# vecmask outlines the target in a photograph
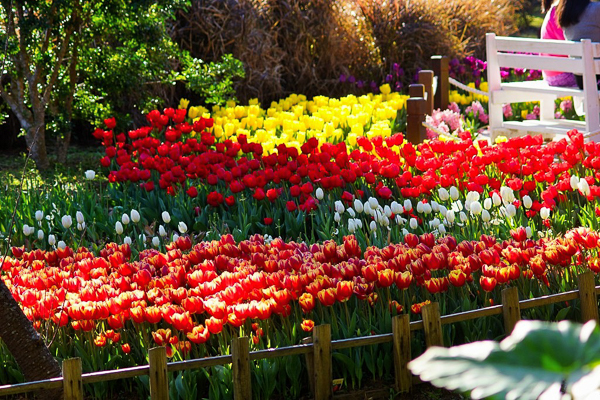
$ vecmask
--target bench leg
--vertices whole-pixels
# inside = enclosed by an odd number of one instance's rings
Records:
[[[540,121],[555,120],[555,96],[548,96],[540,100]]]

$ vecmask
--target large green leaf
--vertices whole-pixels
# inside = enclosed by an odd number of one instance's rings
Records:
[[[543,394],[545,398],[560,399],[563,393],[575,394],[577,399],[586,398],[597,398],[600,385],[600,369],[596,368],[600,361],[600,332],[593,321],[583,325],[563,321],[557,324],[538,321],[519,321],[512,334],[500,343],[492,341],[485,341],[449,348],[430,348],[420,357],[411,362],[408,367],[423,380],[451,390],[470,391],[472,398],[536,399]]]

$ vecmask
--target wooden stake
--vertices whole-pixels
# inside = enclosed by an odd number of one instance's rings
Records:
[[[427,103],[426,114],[432,115],[433,111],[433,106],[434,102],[433,95],[433,80],[434,72],[430,70],[421,70],[418,74],[418,82],[424,85],[426,94],[426,101]]]
[[[426,101],[422,98],[416,97],[418,98],[409,98],[407,101],[407,119],[406,140],[416,145],[422,142],[426,137],[426,129],[422,124],[425,120],[425,114],[427,106]]]
[[[149,366],[150,394],[151,400],[169,400],[167,365],[166,348],[162,346],[159,347],[156,347],[149,350]]]
[[[65,400],[83,400],[82,366],[81,358],[70,358],[72,359],[63,360],[62,366],[63,382],[63,391]]]
[[[305,358],[308,376],[309,381],[309,385],[311,393],[315,393],[314,370],[314,352],[309,352],[305,354]],[[313,341],[312,337],[307,337],[303,339],[302,338],[301,343],[304,344],[309,344]]]
[[[314,400],[326,400],[331,399],[333,394],[332,387],[332,361],[331,332],[330,325],[318,325],[313,328],[313,342],[314,346],[313,350],[314,358],[314,383],[315,387]]]
[[[434,346],[444,346],[441,325],[439,306],[440,305],[436,302],[423,306],[421,310],[422,311],[423,323],[424,327],[426,344],[428,348]]]
[[[437,88],[434,97],[434,109],[441,109],[442,111],[448,108],[449,100],[449,58],[445,56],[435,55],[431,57],[432,63],[432,69],[437,79]]]
[[[240,337],[232,339],[231,348],[232,362],[233,384],[234,399],[237,400],[252,399],[251,376],[249,354],[249,341],[248,337]]]
[[[408,93],[411,98],[417,97],[422,98],[426,97],[425,96],[425,86],[421,84],[413,84],[409,85],[409,91]]]
[[[589,271],[578,276],[579,295],[581,304],[582,322],[587,322],[591,320],[599,321],[598,302],[595,287],[595,281],[593,272]]]
[[[396,315],[392,320],[393,345],[395,378],[396,390],[402,393],[410,391],[412,383],[412,375],[408,368],[408,364],[411,360],[411,347],[410,318],[408,314]]]
[[[514,328],[517,322],[521,320],[520,308],[518,296],[518,291],[516,287],[510,287],[502,290],[502,307],[504,320],[504,324],[506,335],[510,335]]]

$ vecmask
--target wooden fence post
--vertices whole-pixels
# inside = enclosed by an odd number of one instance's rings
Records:
[[[251,377],[249,353],[249,341],[248,337],[240,337],[232,340],[231,347],[232,363],[233,385],[234,400],[252,399]]]
[[[331,335],[330,325],[318,325],[313,328],[314,381],[315,388],[314,395],[314,400],[322,400],[331,399],[333,394],[332,387],[332,358]]]
[[[433,302],[433,303],[423,306],[421,310],[422,314],[425,336],[426,344],[428,348],[434,346],[443,346],[443,340],[439,307],[438,302]]]
[[[408,314],[401,314],[392,318],[393,348],[396,391],[402,392],[410,392],[412,381],[412,375],[408,368],[408,364],[411,360],[411,347],[410,318]]]
[[[442,111],[448,108],[449,100],[449,58],[445,56],[435,55],[431,57],[432,63],[432,69],[436,77],[437,75],[437,88],[434,95],[434,109],[441,109]]]
[[[427,94],[426,99],[427,108],[426,109],[426,115],[432,115],[433,111],[433,106],[434,102],[433,95],[433,80],[434,72],[430,70],[421,70],[418,74],[418,82],[424,85],[426,94]]]
[[[149,368],[150,394],[151,400],[168,400],[169,398],[167,367],[166,347],[161,346],[149,349]]]
[[[70,359],[63,360],[62,366],[63,382],[63,391],[65,400],[83,400],[82,366],[81,358],[72,358]]]
[[[314,370],[314,354],[312,351],[305,354],[305,358],[308,376],[310,391],[311,393],[315,393]],[[312,337],[307,337],[303,339],[302,338],[301,343],[304,344],[311,344],[313,340],[312,341]]]
[[[409,89],[408,93],[411,98],[416,98],[414,97],[423,98],[425,97],[425,86],[422,84],[411,84],[410,86],[409,84]]]
[[[501,291],[502,297],[502,307],[505,331],[507,335],[510,335],[514,328],[517,322],[521,320],[520,307],[518,295],[518,289],[515,287],[510,287],[505,289]]]
[[[581,304],[582,322],[587,322],[594,319],[598,324],[599,320],[598,304],[595,286],[594,274],[590,271],[578,275],[578,281],[579,295]]]
[[[406,140],[416,145],[422,142],[426,137],[426,129],[422,124],[425,120],[425,116],[427,105],[425,99],[417,97],[415,98],[409,98],[407,101],[407,117]]]

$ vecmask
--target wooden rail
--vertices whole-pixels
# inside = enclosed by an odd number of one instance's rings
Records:
[[[298,355],[306,355],[310,387],[316,400],[332,398],[331,372],[332,368],[332,352],[342,349],[388,343],[393,343],[396,389],[401,392],[409,392],[414,380],[407,367],[410,357],[410,331],[424,330],[427,347],[444,345],[441,329],[443,325],[485,317],[503,314],[505,330],[508,334],[520,318],[520,311],[524,309],[579,299],[581,304],[583,322],[594,319],[598,322],[598,297],[600,286],[595,286],[593,272],[586,272],[578,277],[579,289],[563,293],[518,301],[517,292],[513,287],[502,290],[503,304],[476,310],[440,316],[438,303],[433,303],[422,307],[423,320],[410,322],[408,314],[398,315],[392,319],[392,333],[331,341],[330,325],[315,326],[312,338],[307,338],[299,345],[254,351],[249,351],[249,338],[234,338],[232,342],[232,354],[207,358],[168,363],[164,347],[150,349],[150,365],[81,374],[81,359],[63,360],[63,377],[12,385],[0,386],[0,396],[4,396],[44,390],[63,388],[65,399],[83,400],[82,384],[87,384],[150,375],[151,400],[168,399],[168,372],[202,368],[233,363],[234,399],[252,398],[250,363],[255,360]]]

